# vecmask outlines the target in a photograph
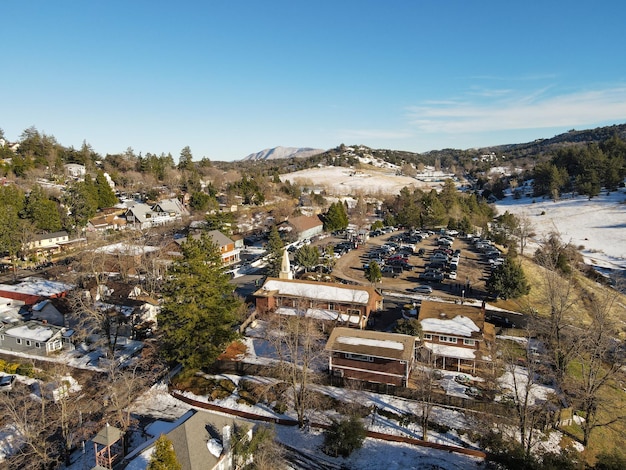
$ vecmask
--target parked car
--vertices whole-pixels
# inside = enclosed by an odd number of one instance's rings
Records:
[[[456,280],[457,278],[457,272],[455,271],[451,271],[446,274],[446,277],[451,280]]]
[[[0,390],[11,390],[14,383],[16,379],[16,375],[5,375],[0,377]]]
[[[432,272],[426,272],[422,273],[418,276],[420,280],[431,281],[441,281],[444,279],[444,275],[441,273],[434,272],[430,271]]]
[[[408,289],[408,291],[417,293],[428,294],[432,293],[433,291],[432,287],[425,285],[419,285]]]

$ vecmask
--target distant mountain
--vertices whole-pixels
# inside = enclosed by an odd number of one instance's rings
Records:
[[[285,159],[294,157],[299,158],[304,158],[323,153],[325,150],[321,149],[284,147],[279,146],[277,147],[263,150],[249,155],[242,160],[247,161],[272,160],[277,159]]]

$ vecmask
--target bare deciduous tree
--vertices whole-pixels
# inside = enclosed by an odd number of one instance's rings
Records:
[[[588,309],[591,319],[591,324],[581,331],[579,339],[581,346],[572,362],[578,373],[569,377],[568,391],[573,397],[578,409],[582,411],[584,419],[581,425],[583,434],[583,445],[588,445],[591,434],[595,429],[613,424],[620,421],[626,421],[626,408],[623,403],[617,400],[611,399],[613,395],[606,392],[621,372],[624,362],[624,355],[619,342],[615,339],[617,335],[614,320],[614,308],[619,295],[617,291],[606,289],[597,294],[591,294],[588,303]]]
[[[304,425],[307,412],[312,407],[314,395],[308,386],[317,381],[319,375],[318,371],[324,358],[324,337],[319,320],[304,316],[304,309],[298,309],[298,315],[272,315],[268,325],[268,340],[276,350],[279,361],[278,370],[278,376],[287,383],[292,397],[294,407],[300,427]]]

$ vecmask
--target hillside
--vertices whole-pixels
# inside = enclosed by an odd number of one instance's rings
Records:
[[[281,173],[298,171],[321,165],[350,167],[364,159],[381,160],[393,165],[400,166],[405,163],[430,166],[439,165],[443,168],[450,168],[454,166],[465,166],[475,158],[492,152],[499,156],[505,155],[508,161],[519,159],[527,159],[542,161],[555,153],[558,149],[568,146],[575,146],[602,142],[617,134],[622,140],[626,140],[626,124],[617,124],[588,130],[574,130],[548,138],[538,138],[531,142],[509,144],[469,149],[457,149],[449,148],[421,153],[388,149],[374,149],[361,145],[346,146],[342,144],[335,148],[324,151],[319,149],[303,148],[279,147],[268,149],[252,154],[237,162],[215,162],[217,166],[226,169],[254,168],[258,170],[275,170]]]

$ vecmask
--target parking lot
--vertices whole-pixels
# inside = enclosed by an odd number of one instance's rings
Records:
[[[481,253],[476,251],[472,243],[457,236],[452,243],[451,249],[461,251],[455,280],[449,279],[428,282],[419,278],[420,274],[425,272],[425,268],[438,246],[435,240],[437,236],[433,235],[416,243],[413,251],[417,253],[419,249],[423,249],[423,255],[411,254],[406,259],[412,269],[402,269],[396,277],[383,277],[378,287],[384,290],[411,295],[422,295],[408,291],[420,285],[429,285],[433,290],[431,295],[460,301],[466,298],[482,299],[486,297],[485,282],[489,272],[489,267]],[[388,242],[394,235],[401,232],[393,232],[377,237],[371,237],[366,243],[347,253],[337,260],[333,273],[336,277],[349,281],[361,284],[368,284],[365,274],[364,265],[370,262],[370,254],[374,250]],[[324,244],[340,242],[340,239],[324,239]]]

